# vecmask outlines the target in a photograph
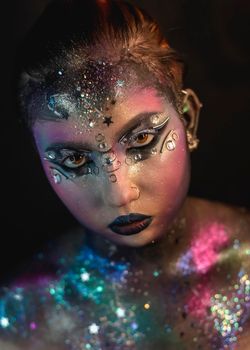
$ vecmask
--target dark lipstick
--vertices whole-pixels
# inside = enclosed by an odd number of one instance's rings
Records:
[[[118,234],[127,236],[139,233],[150,225],[153,219],[151,216],[147,216],[142,214],[133,213],[125,216],[120,216],[118,217],[110,224],[108,226],[112,231]]]

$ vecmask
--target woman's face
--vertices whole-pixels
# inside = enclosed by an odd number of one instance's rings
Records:
[[[95,109],[95,118],[93,118],[93,107],[90,115],[84,114],[80,111],[72,110],[67,119],[43,120],[39,118],[34,124],[33,133],[45,172],[55,192],[78,221],[92,232],[103,236],[116,243],[131,246],[142,246],[156,240],[164,235],[183,204],[188,189],[190,172],[189,165],[189,153],[187,148],[185,128],[178,114],[172,105],[154,87],[148,88],[136,86],[127,88],[113,98],[105,98],[105,104],[101,110]],[[57,95],[62,101],[66,97]]]

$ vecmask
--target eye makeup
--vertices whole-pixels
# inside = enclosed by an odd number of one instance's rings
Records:
[[[46,150],[45,159],[55,165],[55,169],[61,172],[62,175],[68,179],[79,177],[91,174],[99,175],[99,168],[95,165],[94,158],[94,152],[82,148],[83,145],[73,144],[65,144],[61,143],[53,145]],[[161,136],[167,127],[170,118],[169,116],[157,125],[149,118],[140,122],[134,129],[127,132],[119,141],[119,143],[124,145],[127,159],[128,160],[124,162],[128,165],[138,161],[142,161],[157,153],[156,145],[157,145]],[[103,140],[104,135],[98,133],[97,137],[100,142],[99,138],[101,135]]]
[[[71,149],[57,149],[53,148],[46,151],[46,157],[45,159],[57,166],[56,170],[60,172],[66,179],[73,178],[85,175],[92,173],[97,174],[93,161],[91,157],[91,152],[77,150]],[[51,158],[52,154],[54,156]]]
[[[168,124],[170,117],[166,117],[159,125],[152,126],[148,128],[137,131],[133,131],[129,134],[125,134],[124,137],[127,141],[127,155],[131,157],[137,162],[142,161],[157,153],[155,147],[158,143],[161,136],[165,130],[165,129]],[[141,141],[137,141],[137,146],[135,141],[139,139],[139,137]],[[149,135],[149,140],[147,139]],[[121,141],[122,143],[123,137]]]

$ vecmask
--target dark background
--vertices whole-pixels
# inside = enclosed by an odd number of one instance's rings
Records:
[[[150,14],[157,19],[172,46],[183,54],[189,68],[185,83],[185,87],[191,87],[196,91],[204,105],[201,115],[199,131],[200,145],[198,150],[192,154],[192,178],[189,194],[235,205],[250,207],[250,145],[250,94],[249,90],[250,74],[250,1],[236,0],[137,0],[136,4],[147,9]],[[1,229],[0,263],[2,280],[14,273],[35,251],[39,251],[48,238],[55,237],[76,224],[74,219],[52,191],[42,171],[39,160],[31,143],[27,132],[19,122],[11,101],[10,84],[14,53],[26,31],[35,20],[49,0],[12,0],[8,11],[1,13],[8,20],[2,32],[6,42],[1,55],[6,61],[2,66],[1,80],[2,129],[1,136],[2,146],[1,171],[2,175],[1,188],[1,198],[4,228]]]

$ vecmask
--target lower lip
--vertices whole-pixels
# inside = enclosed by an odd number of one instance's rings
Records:
[[[144,230],[151,224],[152,220],[151,216],[150,218],[147,218],[141,221],[135,222],[131,224],[125,225],[113,225],[113,226],[109,228],[114,232],[120,235],[129,236],[140,233],[140,232]]]

